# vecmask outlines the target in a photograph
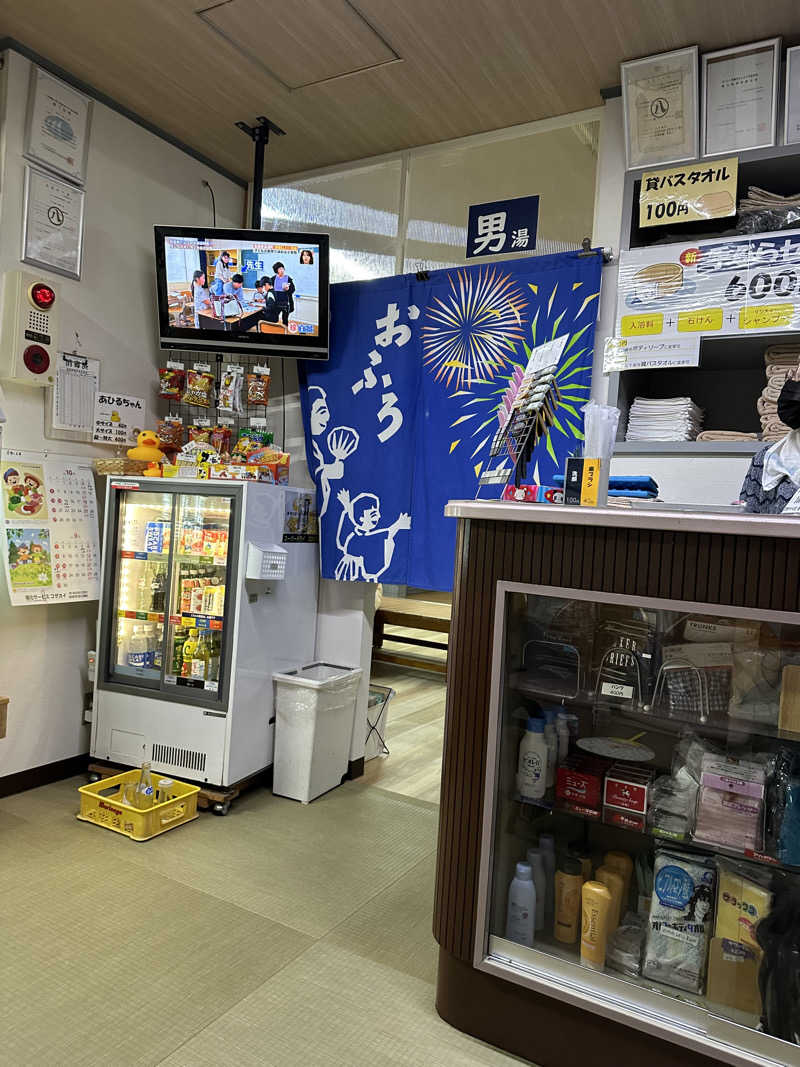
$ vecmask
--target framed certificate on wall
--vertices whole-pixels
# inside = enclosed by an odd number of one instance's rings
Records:
[[[781,39],[777,37],[752,44],[704,54],[702,58],[703,70],[703,155],[713,155],[775,145]]]
[[[30,79],[24,153],[27,158],[78,184],[85,183],[92,103],[91,99],[41,68],[32,65]]]
[[[785,112],[784,127],[784,143],[789,144],[800,142],[800,45],[787,50],[786,57]]]
[[[699,153],[698,132],[698,47],[692,46],[686,48],[621,64],[621,72],[627,168],[634,168],[696,159]]]
[[[79,281],[81,273],[84,203],[84,191],[76,186],[40,169],[25,165],[25,197],[23,221],[22,261]]]

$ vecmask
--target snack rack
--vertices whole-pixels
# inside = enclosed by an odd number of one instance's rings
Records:
[[[239,354],[229,358],[221,353],[206,358],[169,360],[165,365],[176,367],[182,366],[186,371],[208,367],[214,376],[214,391],[213,402],[208,408],[188,404],[181,399],[160,398],[168,406],[167,417],[176,417],[182,420],[184,428],[207,419],[210,425],[223,424],[231,427],[232,442],[236,441],[240,427],[264,428],[275,436],[276,427],[271,416],[271,394],[267,405],[251,405],[247,403],[246,375],[254,372],[256,367],[266,366],[272,369],[270,361],[263,356]],[[225,366],[241,366],[245,377],[242,390],[242,407],[238,414],[220,410],[218,405],[219,389]]]

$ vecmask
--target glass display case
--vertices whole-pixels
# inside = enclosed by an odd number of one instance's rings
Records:
[[[727,1063],[800,1064],[800,704],[800,629],[798,615],[499,581],[497,588],[475,967],[672,1040],[695,1037]]]

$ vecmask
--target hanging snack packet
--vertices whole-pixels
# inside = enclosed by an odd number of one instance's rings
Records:
[[[183,445],[183,427],[181,419],[169,418],[163,418],[158,420],[157,425],[157,433],[161,448],[166,451],[177,451],[181,449]]]
[[[189,370],[186,377],[186,388],[183,395],[183,402],[190,405],[209,408],[212,402],[214,383],[213,375],[209,372]]]
[[[159,369],[159,394],[161,398],[175,400],[179,400],[184,387],[185,375],[185,370],[167,367]]]
[[[232,366],[224,369],[220,382],[218,404],[218,411],[234,414],[240,413],[242,409],[241,400],[243,377],[242,367]]]
[[[267,406],[270,392],[271,376],[268,370],[266,373],[249,373],[246,377],[246,401],[248,406]]]
[[[231,441],[231,427],[224,425],[218,425],[211,428],[210,433],[210,444],[216,451],[222,455],[230,453]]]
[[[188,442],[197,442],[201,444],[210,444],[211,438],[211,427],[203,425],[193,425],[187,426]]]

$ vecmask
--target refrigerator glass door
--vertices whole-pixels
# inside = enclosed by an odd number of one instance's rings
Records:
[[[167,492],[122,490],[119,495],[113,565],[112,594],[112,637],[108,646],[108,676],[118,684],[159,688],[162,670],[164,627],[174,495]]]
[[[177,500],[173,539],[173,567],[169,594],[164,679],[166,686],[193,690],[196,694],[213,700],[222,699],[227,669],[226,657],[230,639],[225,633],[232,625],[235,574],[229,564],[234,548],[234,502],[232,497],[215,493],[180,494]]]

